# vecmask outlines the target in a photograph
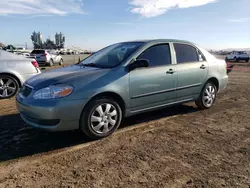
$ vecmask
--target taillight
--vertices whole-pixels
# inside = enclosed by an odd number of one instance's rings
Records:
[[[32,60],[31,64],[32,62],[32,64],[35,68],[39,68],[39,65],[36,60]]]
[[[49,55],[45,52],[44,55],[45,56]]]

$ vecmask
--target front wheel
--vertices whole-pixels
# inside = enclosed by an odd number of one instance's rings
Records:
[[[236,57],[234,57],[234,62],[239,62],[239,59]]]
[[[207,82],[203,88],[198,99],[195,102],[196,105],[201,109],[209,109],[214,103],[216,99],[217,95],[217,89],[215,85],[211,82]]]
[[[250,59],[248,58],[247,60],[246,58],[246,62],[249,62]]]
[[[110,135],[120,126],[122,118],[122,112],[121,108],[117,102],[111,98],[98,98],[100,99],[95,99],[88,104],[84,110],[81,117],[80,124],[80,128],[85,134],[91,138],[96,139],[102,138],[106,137]]]

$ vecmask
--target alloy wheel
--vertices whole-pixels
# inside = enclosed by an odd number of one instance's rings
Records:
[[[95,107],[95,109],[91,115],[91,120],[90,118],[91,126],[92,130],[99,134],[104,134],[112,130],[113,128],[116,124],[118,119],[118,115],[117,110],[112,104],[107,103],[99,105],[96,109]]]
[[[216,89],[215,87],[211,85],[207,85],[207,86],[204,91],[203,94],[202,101],[203,99],[203,103],[207,108],[208,106],[208,108],[212,106],[215,100],[216,96]]]
[[[0,97],[3,98],[7,98],[11,96],[16,92],[17,88],[15,81],[10,78],[0,78]]]

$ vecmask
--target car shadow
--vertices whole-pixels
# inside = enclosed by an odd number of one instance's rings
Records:
[[[64,148],[80,144],[86,143],[91,141],[79,131],[55,132],[55,133],[38,130],[30,127],[24,123],[18,114],[14,114],[12,115],[1,116],[0,119],[1,124],[0,127],[0,162],[16,159],[23,157]],[[155,120],[166,117],[170,117],[179,114],[184,114],[191,113],[197,111],[197,109],[191,106],[185,105],[179,105],[152,112],[145,113],[127,118],[123,122],[120,128],[121,129],[131,126],[135,126],[141,123]]]

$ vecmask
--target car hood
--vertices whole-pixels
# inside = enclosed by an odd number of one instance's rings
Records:
[[[91,81],[96,79],[110,71],[112,69],[103,69],[91,67],[87,67],[76,65],[71,65],[73,66],[69,66],[49,71],[47,71],[43,73],[33,77],[27,80],[26,83],[27,84],[35,89],[39,89],[42,88],[47,87],[54,84],[65,83],[73,84],[75,80],[81,80],[81,83],[88,83]]]

